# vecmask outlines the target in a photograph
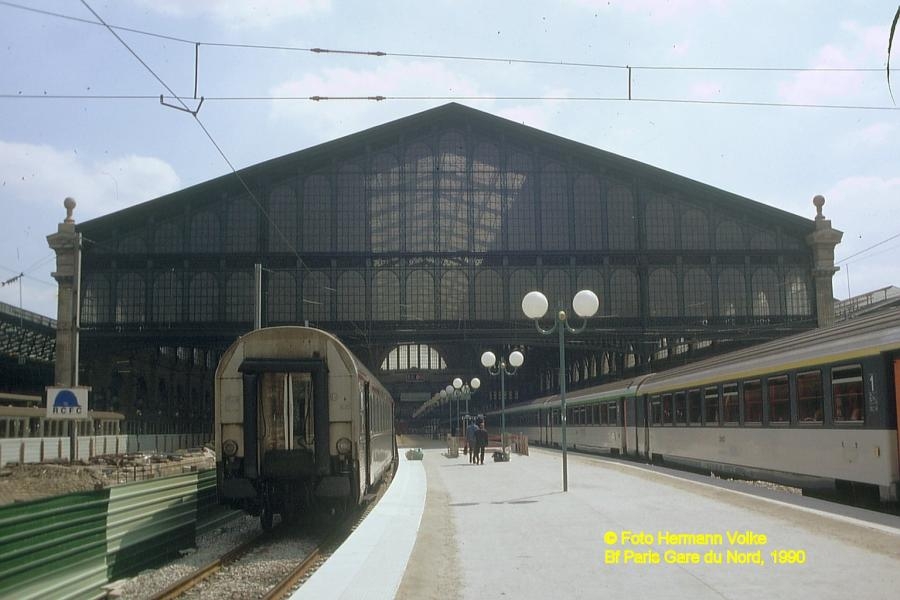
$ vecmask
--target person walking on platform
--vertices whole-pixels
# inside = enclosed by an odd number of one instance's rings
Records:
[[[476,450],[475,452],[476,464],[484,464],[484,455],[486,447],[488,443],[488,434],[485,428],[484,422],[481,422],[476,434]]]
[[[468,453],[470,463],[475,463],[475,452],[476,434],[478,427],[472,419],[470,421],[466,429],[466,449]]]

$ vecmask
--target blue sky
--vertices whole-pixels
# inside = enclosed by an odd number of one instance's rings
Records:
[[[457,99],[464,104],[680,174],[812,219],[814,194],[826,196],[824,213],[845,236],[835,253],[842,269],[835,277],[835,296],[842,298],[900,283],[897,255],[900,245],[900,113],[889,96],[884,74],[889,27],[897,0],[792,1],[672,0],[562,0],[555,2],[438,0],[389,2],[310,0],[229,1],[223,0],[88,0],[88,4],[108,23],[199,43],[198,95],[208,97],[197,115],[233,165],[242,168]],[[0,282],[22,272],[21,306],[55,318],[54,263],[45,239],[64,217],[63,198],[76,198],[75,220],[84,221],[230,172],[228,165],[190,114],[161,106],[157,97],[167,91],[105,27],[24,10],[2,1],[0,13],[0,207],[7,223],[0,244]],[[193,109],[195,44],[117,30],[123,41]],[[11,3],[91,21],[95,18],[80,0],[21,0]],[[388,57],[226,47],[218,43],[388,52]],[[314,101],[270,99],[314,96],[427,97],[431,99]],[[723,102],[881,107],[891,110],[735,105]],[[20,305],[19,283],[0,288],[0,301]],[[737,70],[733,67],[876,69],[840,71]],[[149,99],[49,98],[57,96],[144,95]],[[900,101],[900,49],[894,49],[895,95]],[[511,61],[455,60],[424,55],[516,59]],[[617,68],[517,62],[526,60],[613,66]],[[632,66],[632,102],[628,100],[627,66]],[[257,100],[213,100],[224,97],[253,97]]]

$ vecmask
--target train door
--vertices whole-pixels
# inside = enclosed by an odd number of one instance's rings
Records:
[[[316,440],[313,425],[312,383],[309,373],[287,373],[263,372],[260,378],[259,422],[260,426],[259,447],[260,457],[272,450],[312,449]]]
[[[369,382],[365,382],[362,390],[363,398],[363,409],[364,437],[363,442],[365,446],[363,454],[365,463],[359,467],[366,472],[363,475],[366,486],[366,490],[370,489],[372,484],[371,477],[371,429],[371,407],[372,407]]]
[[[643,406],[643,428],[644,442],[643,447],[644,457],[648,459],[650,458],[650,429],[649,424],[651,413],[651,405],[649,396],[645,395],[642,402]]]

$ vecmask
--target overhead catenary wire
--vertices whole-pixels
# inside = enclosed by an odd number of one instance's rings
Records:
[[[94,12],[97,21],[0,0],[0,5],[44,15],[141,35],[198,46],[256,50],[303,52],[322,54],[411,58],[443,60],[571,67],[619,70],[673,70],[702,71],[775,72],[883,72],[883,67],[795,67],[672,65],[624,65],[594,62],[469,55],[440,54],[417,52],[394,52],[378,50],[336,49],[275,44],[263,44],[241,43],[188,39],[135,28],[109,24],[101,19]]]
[[[710,100],[695,99],[607,96],[540,96],[518,95],[503,96],[497,95],[421,95],[387,96],[383,95],[337,96],[311,95],[313,96],[203,96],[206,102],[225,102],[248,101],[252,102],[269,101],[415,101],[548,101],[648,103],[657,103],[787,108],[882,111],[900,111],[900,107],[864,105],[846,105],[778,102]],[[87,100],[152,100],[158,102],[161,95],[112,95],[0,93],[0,99],[8,99]],[[168,99],[181,100],[179,96],[174,95],[162,97]],[[185,112],[195,113],[185,106]]]

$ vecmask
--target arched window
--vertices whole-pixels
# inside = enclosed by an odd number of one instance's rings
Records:
[[[234,200],[228,208],[225,241],[225,252],[240,253],[251,253],[256,251],[258,246],[258,212],[254,204],[248,199],[240,198]]]
[[[603,248],[603,228],[601,204],[601,188],[600,183],[594,175],[581,175],[576,180],[574,186],[574,197],[575,219],[574,227],[575,235],[575,249],[580,250],[597,250]]]
[[[706,318],[712,316],[713,304],[712,290],[710,276],[704,269],[694,268],[687,271],[684,277],[684,312],[685,316],[690,316]]]
[[[743,271],[736,268],[727,267],[721,271],[718,278],[719,316],[726,317],[741,317],[746,316],[746,285]]]
[[[93,274],[86,277],[82,286],[83,290],[81,304],[81,322],[87,325],[94,324],[105,323],[109,321],[110,296],[110,285],[108,279],[103,274]]]
[[[781,290],[778,280],[773,269],[765,267],[757,269],[753,274],[751,288],[753,303],[753,316],[760,317],[764,317],[783,314],[783,306]]]
[[[496,270],[488,269],[477,272],[475,280],[475,319],[482,320],[499,320],[504,318],[504,309],[505,309],[502,280],[500,275]]]
[[[709,234],[708,221],[706,215],[698,209],[687,209],[681,215],[681,240],[682,248],[686,250],[697,250],[708,249],[710,245],[709,240]]]
[[[414,369],[425,370],[446,370],[446,363],[437,350],[427,345],[407,343],[396,346],[387,353],[379,368],[383,371],[390,371]]]
[[[151,300],[152,304],[152,317],[154,322],[161,323],[168,323],[179,322],[183,320],[183,293],[181,280],[174,271],[167,271],[156,276],[154,281]]]
[[[211,273],[205,272],[194,275],[190,282],[189,293],[189,321],[194,322],[205,322],[218,320],[219,314],[218,304],[219,296],[218,283]]]
[[[226,283],[225,309],[227,322],[252,322],[254,311],[254,290],[253,277],[248,273],[232,273]]]
[[[299,249],[299,237],[298,206],[295,192],[292,186],[282,185],[273,189],[269,196],[269,203],[268,242],[270,252],[292,252]]]
[[[649,309],[651,317],[674,317],[679,315],[677,281],[675,275],[670,269],[656,269],[650,273],[649,280]]]
[[[420,320],[429,321],[435,319],[434,292],[434,279],[429,272],[422,270],[416,270],[409,273],[406,286],[405,320]]]
[[[340,169],[337,179],[337,230],[336,251],[341,252],[362,252],[367,250],[366,237],[366,220],[360,217],[366,206],[365,189],[365,177],[361,167],[354,164],[345,164]]]
[[[302,218],[302,236],[301,240],[303,249],[308,252],[327,252],[331,250],[332,230],[332,212],[333,206],[331,186],[326,175],[312,175],[306,179],[304,186]]]
[[[154,251],[157,253],[181,253],[183,250],[182,229],[183,225],[180,219],[175,220],[162,223],[157,226],[154,237]]]
[[[801,271],[792,271],[787,274],[785,288],[787,295],[787,314],[793,316],[808,316],[812,314],[809,297],[807,276]]]
[[[117,286],[116,297],[115,323],[142,323],[145,319],[145,283],[143,277],[134,273],[127,273],[119,279]]]
[[[191,221],[191,235],[190,239],[191,251],[197,253],[216,253],[220,251],[220,231],[218,218],[216,214],[211,211],[205,211],[194,215]]]
[[[536,273],[530,269],[518,269],[511,274],[509,286],[509,318],[521,320],[526,320],[527,318],[522,311],[521,306],[522,300],[527,293],[538,289]]]
[[[671,201],[666,197],[660,194],[653,194],[645,209],[645,224],[647,249],[675,249],[675,219]]]
[[[372,296],[373,312],[373,319],[381,321],[396,321],[400,320],[401,299],[399,278],[394,272],[386,270],[380,270],[375,272]]]
[[[296,281],[293,273],[280,271],[271,273],[268,279],[267,310],[267,323],[296,323],[296,302],[297,298]]]
[[[716,230],[716,248],[720,250],[737,250],[744,249],[745,245],[743,239],[743,233],[739,225],[735,221],[728,220],[720,223]]]
[[[313,271],[305,274],[302,281],[302,313],[303,319],[318,322],[331,320],[331,313],[332,299],[334,295],[328,277],[325,273]]]
[[[366,288],[363,276],[359,272],[351,271],[341,274],[338,280],[338,291],[337,298],[338,320],[351,321],[364,321],[366,317],[366,301],[365,294]]]
[[[640,300],[638,280],[637,275],[630,269],[616,269],[611,276],[610,287],[611,315],[623,318],[638,317],[640,309]]]
[[[607,228],[609,249],[626,250],[635,248],[636,231],[635,216],[635,210],[632,192],[630,188],[624,184],[611,181],[608,185],[607,210],[608,218]]]
[[[469,283],[466,274],[459,270],[447,270],[441,278],[441,320],[469,320]]]
[[[776,239],[775,235],[767,231],[754,231],[751,236],[750,243],[750,250],[776,250]]]
[[[569,223],[570,219],[567,186],[567,177],[562,165],[554,161],[549,161],[543,167],[541,175],[541,192],[540,196],[541,218],[541,236],[543,250],[564,250],[569,248]]]

